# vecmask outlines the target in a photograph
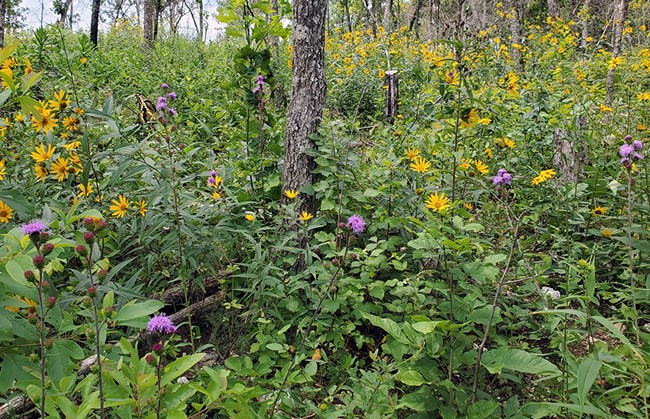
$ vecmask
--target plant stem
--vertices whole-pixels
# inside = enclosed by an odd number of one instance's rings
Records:
[[[101,342],[100,329],[97,306],[97,295],[93,295],[91,300],[93,309],[93,319],[95,330],[95,349],[97,357],[98,377],[98,384],[100,408],[100,418],[105,418],[104,402],[103,381],[101,354]],[[92,243],[87,258],[88,272],[90,287],[95,287],[92,272]]]
[[[477,388],[478,384],[478,376],[480,367],[480,363],[483,351],[487,343],[498,301],[505,282],[505,279],[509,271],[518,238],[518,232],[521,219],[517,219],[513,236],[513,240],[505,267],[496,290],[487,324],[486,324],[483,338],[477,350],[477,356],[474,371],[472,391],[471,402],[474,403],[476,399]]]
[[[160,419],[161,405],[161,400],[162,396],[161,391],[161,382],[162,360],[162,354],[158,356],[157,371],[157,382],[158,398],[157,402],[156,419]]]
[[[635,335],[636,343],[640,346],[641,344],[639,332],[638,315],[635,292],[634,287],[635,287],[634,270],[634,255],[632,245],[632,206],[633,202],[632,189],[632,185],[633,179],[632,174],[632,170],[628,169],[627,200],[627,226],[628,256],[630,283],[630,291],[632,298],[632,303],[634,316]]]
[[[38,291],[40,315],[39,322],[39,331],[41,367],[41,404],[40,402],[41,417],[45,419],[45,399],[46,393],[45,389],[46,373],[46,362],[45,339],[46,338],[45,331],[45,309],[43,291],[43,286],[44,278],[43,267],[38,268],[39,274],[39,281],[37,289]],[[42,255],[41,254],[39,245],[36,246],[38,256]]]

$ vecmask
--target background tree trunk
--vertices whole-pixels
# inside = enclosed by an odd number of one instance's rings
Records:
[[[310,136],[315,133],[322,119],[326,86],[324,61],[325,31],[325,22],[328,0],[295,0],[293,7],[293,62],[291,98],[287,115],[286,132],[284,148],[283,190],[298,190],[306,185],[311,185],[314,179],[313,170],[315,166],[314,158],[305,153],[316,146]],[[316,201],[314,195],[304,196],[301,209],[314,214],[316,209]]]
[[[552,17],[556,17],[560,16],[560,8],[557,0],[547,0],[548,16]]]
[[[624,23],[626,17],[628,4],[628,0],[618,0],[615,6],[614,19],[614,27],[612,45],[613,43],[612,58],[614,60],[621,54],[622,35]],[[606,105],[611,106],[613,99],[614,75],[616,66],[610,66],[607,74],[606,85]]]
[[[4,41],[6,29],[6,19],[8,4],[8,0],[0,0],[0,48],[4,48]]]
[[[394,19],[393,6],[393,0],[386,0],[384,5],[384,9],[383,24],[384,28],[388,33],[392,32],[393,28],[392,23]]]
[[[101,0],[93,0],[92,5],[91,21],[90,34],[90,40],[96,47],[98,43],[98,34],[99,16],[101,4]]]
[[[144,43],[145,47],[149,48],[153,47],[154,40],[153,29],[153,17],[154,13],[153,6],[153,0],[144,0],[143,5],[143,29]]]

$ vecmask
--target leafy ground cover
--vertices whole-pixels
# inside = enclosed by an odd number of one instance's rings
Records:
[[[526,44],[512,44],[497,26],[462,41],[420,41],[405,26],[391,33],[382,29],[334,30],[326,38],[327,94],[326,115],[316,140],[317,183],[300,191],[282,190],[282,143],[292,64],[289,31],[263,18],[243,20],[225,8],[229,39],[202,46],[174,36],[143,52],[139,29],[127,20],[115,25],[95,50],[87,37],[56,28],[41,29],[11,43],[1,51],[0,232],[0,392],[5,402],[23,394],[50,417],[472,417],[649,417],[650,285],[648,227],[650,184],[647,159],[650,92],[650,54],[645,26],[628,26],[624,32],[625,52],[613,58],[605,38],[589,38],[582,46],[577,23],[556,18],[526,27]],[[392,125],[384,122],[384,75],[398,69],[401,111]],[[315,194],[320,209],[313,214],[300,211],[301,194]],[[614,99],[606,99],[607,73],[613,73]]]

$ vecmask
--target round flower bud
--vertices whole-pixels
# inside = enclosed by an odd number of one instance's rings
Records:
[[[163,348],[163,344],[160,342],[158,342],[152,345],[152,351],[156,353],[158,353],[162,352]]]
[[[105,269],[101,269],[97,274],[97,275],[99,279],[104,279],[108,275],[108,271]]]
[[[50,233],[46,231],[42,231],[40,234],[40,241],[42,242],[46,242],[51,237]]]
[[[36,255],[33,259],[33,263],[36,268],[41,269],[44,267],[45,258],[41,255]]]
[[[97,288],[94,286],[92,286],[87,289],[87,295],[91,297],[92,297],[96,296]]]
[[[28,312],[27,316],[26,317],[30,324],[36,324],[37,320],[37,317],[35,312]]]
[[[26,270],[25,272],[24,270],[24,275],[25,279],[33,279],[35,276],[34,272],[31,270]]]
[[[44,344],[45,348],[49,349],[52,348],[53,344],[53,340],[51,339],[47,339]]]
[[[51,253],[54,249],[54,244],[50,243],[45,243],[42,248],[42,255],[45,256],[46,256]]]
[[[337,258],[333,258],[332,261],[331,261],[334,266],[338,266],[339,264],[339,259]]]
[[[80,244],[75,247],[76,252],[81,256],[86,256],[88,252],[87,246]]]
[[[95,234],[93,232],[89,231],[88,231],[83,233],[83,238],[86,243],[91,244],[94,242],[95,238]]]
[[[145,356],[145,361],[149,364],[151,365],[155,364],[156,360],[153,354],[149,353]]]
[[[49,296],[46,304],[48,308],[53,308],[57,301],[57,298],[54,296]]]

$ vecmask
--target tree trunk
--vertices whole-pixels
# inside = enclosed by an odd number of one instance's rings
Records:
[[[587,39],[589,35],[589,21],[588,17],[590,6],[590,0],[584,0],[582,8],[579,14],[581,21],[581,46],[585,51],[587,47]]]
[[[64,4],[63,5],[62,9],[58,10],[59,14],[59,17],[57,21],[57,25],[59,25],[63,27],[66,25],[66,20],[68,16],[68,12],[72,3],[72,0],[66,0]],[[5,4],[7,0],[0,0],[0,2],[5,2]]]
[[[322,118],[326,86],[324,61],[325,31],[325,20],[328,0],[295,0],[293,7],[293,62],[291,98],[287,116],[284,157],[283,190],[299,190],[304,186],[313,184],[315,160],[306,153],[317,146],[310,136],[316,132]],[[303,196],[302,210],[315,214],[316,208],[315,195]]]
[[[6,19],[8,4],[8,0],[0,0],[0,48],[4,48],[4,42],[6,27],[5,29],[6,23]]]
[[[409,26],[409,31],[413,31],[414,26],[416,29],[416,37],[417,35],[417,26],[419,15],[419,13],[423,3],[423,0],[417,0],[416,6],[413,14],[410,21]]]
[[[344,11],[348,32],[352,32],[352,26],[350,13],[349,6],[349,0],[343,0]]]
[[[615,6],[614,21],[612,60],[615,60],[621,54],[622,35],[624,23],[626,17],[628,4],[628,0],[618,0]],[[611,65],[607,73],[606,86],[606,106],[611,106],[613,99],[614,75],[616,65]]]
[[[398,111],[399,90],[398,89],[398,75],[396,70],[389,70],[385,72],[386,99],[385,104],[385,119],[389,124],[393,124],[396,117],[397,117]]]
[[[386,0],[384,7],[383,25],[385,30],[389,33],[393,31],[392,23],[394,19],[393,8],[393,0]]]
[[[199,32],[198,34],[200,42],[203,43],[205,39],[204,30],[204,4],[203,0],[197,0],[197,1],[199,8]],[[275,4],[276,4],[277,7],[277,1]]]
[[[90,32],[90,40],[96,47],[98,43],[98,34],[99,16],[101,4],[101,0],[93,0],[92,5],[91,23]]]
[[[153,26],[153,18],[154,14],[153,3],[154,0],[144,0],[143,9],[143,26],[144,46],[147,48],[152,48],[154,43]]]
[[[557,0],[547,0],[548,16],[551,17],[556,17],[560,16],[560,8]]]

